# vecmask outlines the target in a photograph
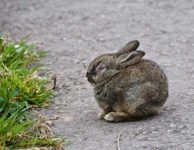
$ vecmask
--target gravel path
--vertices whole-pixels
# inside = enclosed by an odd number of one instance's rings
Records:
[[[194,41],[194,2],[191,0],[161,0],[159,1],[149,0],[48,0],[0,0],[0,32],[7,32],[16,39],[20,38],[28,34],[31,34],[30,42],[35,42],[42,48],[49,50],[49,55],[43,62],[52,69],[58,76],[58,84],[57,97],[54,98],[54,102],[50,108],[41,112],[51,117],[58,116],[53,129],[56,134],[71,140],[73,143],[66,147],[67,150],[117,150],[117,140],[119,140],[121,150],[161,149],[159,150],[176,149],[192,150],[194,146]],[[99,110],[93,96],[91,87],[85,78],[86,67],[92,59],[100,54],[115,51],[129,41],[135,39],[139,40],[141,44],[140,48],[146,52],[146,57],[158,62],[165,71],[168,77],[170,94],[168,100],[163,109],[161,114],[152,118],[145,120],[133,122],[117,123],[118,124],[104,122],[97,119],[97,114]]]

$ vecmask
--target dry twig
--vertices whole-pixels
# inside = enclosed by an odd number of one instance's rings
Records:
[[[52,90],[55,90],[56,88],[57,80],[57,76],[54,74],[52,77],[53,82],[53,86]]]
[[[122,134],[120,133],[117,138],[117,150],[120,150],[120,138]]]

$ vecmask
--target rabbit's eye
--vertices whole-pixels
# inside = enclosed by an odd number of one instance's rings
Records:
[[[90,72],[94,72],[95,71],[95,67],[93,66],[90,71]]]
[[[106,67],[105,63],[102,62],[101,64],[100,62],[96,68],[97,73],[98,72],[105,69]]]
[[[100,66],[96,68],[98,69],[96,70],[102,70],[106,67]]]

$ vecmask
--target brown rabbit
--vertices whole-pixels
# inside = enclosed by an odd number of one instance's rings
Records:
[[[168,85],[167,78],[165,74],[161,68],[154,62],[146,59],[141,58],[146,54],[142,51],[136,50],[139,45],[139,41],[131,41],[125,45],[122,49],[115,53],[107,54],[102,55],[94,59],[90,64],[88,68],[86,76],[88,80],[94,87],[95,97],[99,105],[103,110],[98,116],[100,119],[104,119],[111,122],[117,122],[130,120],[142,118],[158,113],[161,108],[165,102],[168,96]]]

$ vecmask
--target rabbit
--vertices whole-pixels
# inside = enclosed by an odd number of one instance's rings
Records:
[[[100,55],[91,62],[88,67],[86,75],[87,80],[89,81],[94,88],[94,92],[95,98],[103,111],[98,114],[98,118],[110,122],[114,122],[129,121],[129,120],[146,118],[153,115],[158,114],[163,105],[166,101],[168,96],[168,83],[167,78],[164,72],[154,61],[142,58],[146,53],[140,50],[136,50],[140,43],[136,40],[133,41],[129,42],[122,48],[118,52],[107,54]]]

